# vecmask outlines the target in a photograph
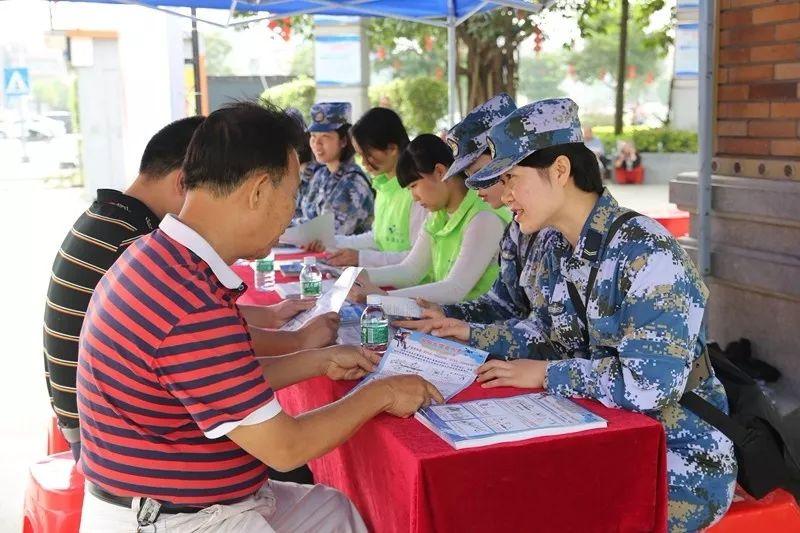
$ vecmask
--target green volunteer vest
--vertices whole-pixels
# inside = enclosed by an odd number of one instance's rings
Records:
[[[389,178],[385,173],[372,178],[372,185],[376,192],[374,208],[374,220],[372,228],[374,239],[378,249],[382,251],[402,252],[410,250],[411,246],[410,225],[410,213],[413,200],[410,191],[401,187],[396,178]]]
[[[444,209],[433,213],[428,219],[425,228],[431,239],[432,265],[431,279],[435,282],[446,278],[461,250],[463,234],[473,217],[483,211],[494,211],[503,221],[510,221],[511,213],[506,209],[493,210],[490,206],[480,199],[474,190],[469,190],[459,207],[451,216]],[[472,300],[483,294],[489,290],[498,276],[499,270],[497,261],[492,261],[478,282],[468,294],[464,300]]]

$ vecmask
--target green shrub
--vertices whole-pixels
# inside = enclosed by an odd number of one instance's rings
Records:
[[[369,94],[371,105],[378,106],[383,96],[387,98],[391,107],[401,116],[405,126],[413,134],[434,132],[437,121],[443,118],[447,111],[447,86],[445,82],[422,76],[407,79],[396,79],[384,85],[370,87]]]
[[[264,91],[260,97],[261,101],[268,101],[284,109],[290,107],[294,107],[301,111],[307,121],[310,114],[310,109],[315,100],[316,90],[315,81],[307,77],[301,77],[290,82],[284,83],[270,88]]]
[[[632,141],[639,152],[664,152],[673,153],[680,152],[693,153],[697,152],[697,132],[665,128],[650,128],[641,126],[625,127],[621,136],[615,136],[611,126],[599,126],[593,128],[594,135],[602,141],[608,153],[615,153],[617,148],[617,140]]]

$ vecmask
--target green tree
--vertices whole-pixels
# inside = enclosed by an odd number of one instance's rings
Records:
[[[665,0],[589,0],[577,4],[578,23],[583,41],[583,48],[574,54],[572,59],[579,77],[584,81],[594,81],[602,77],[600,73],[605,72],[613,82],[616,92],[615,132],[621,134],[624,109],[626,78],[631,77],[634,91],[641,91],[643,78],[637,81],[636,77],[649,72],[655,75],[658,68],[658,60],[664,57],[672,40],[669,33],[670,24],[657,28],[649,28],[652,15],[665,8]]]
[[[207,74],[211,76],[218,76],[233,75],[233,68],[228,64],[228,59],[232,50],[232,46],[221,34],[215,33],[202,34],[205,48],[205,61]]]
[[[313,43],[307,40],[295,49],[295,53],[292,59],[291,66],[291,73],[293,76],[302,77],[302,76],[312,78],[314,77],[314,52]]]
[[[309,78],[304,77],[272,87],[263,92],[260,98],[263,101],[269,101],[282,108],[294,107],[301,111],[307,118],[310,114],[310,110],[311,106],[314,102],[316,94],[316,86],[314,80]]]
[[[536,30],[537,15],[508,8],[500,8],[489,12],[475,15],[457,28],[458,49],[461,54],[457,71],[458,75],[465,78],[466,98],[460,98],[463,112],[476,106],[500,92],[507,92],[513,97],[516,93],[518,77],[517,49],[520,43]],[[402,37],[412,42],[428,56],[433,58],[440,68],[446,69],[446,29],[399,20],[375,18],[371,20],[368,29],[371,46],[394,50]],[[427,38],[429,50],[425,48]],[[433,46],[429,46],[431,37]]]
[[[51,109],[65,111],[70,109],[70,85],[61,79],[53,78],[35,78],[32,83],[32,92],[35,100],[39,106],[45,105]]]
[[[375,106],[381,105],[383,98],[387,98],[391,107],[397,111],[403,118],[404,125],[414,134],[434,132],[437,121],[444,117],[447,110],[447,100],[448,94],[446,82],[423,76],[411,78],[396,78],[387,84],[370,87],[369,93],[370,103]]]
[[[567,55],[563,52],[540,53],[537,57],[531,58],[526,57],[520,60],[520,71],[518,92],[532,101],[547,98],[562,96],[563,92],[559,88],[560,84],[565,80]]]

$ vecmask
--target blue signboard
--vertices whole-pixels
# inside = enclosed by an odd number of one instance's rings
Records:
[[[28,68],[18,67],[4,69],[3,84],[3,88],[2,92],[7,96],[22,96],[30,94],[30,81]]]

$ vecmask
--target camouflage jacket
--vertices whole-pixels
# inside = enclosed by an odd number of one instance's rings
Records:
[[[728,509],[737,473],[732,443],[721,433],[676,402],[683,393],[692,364],[704,351],[705,335],[703,320],[708,291],[694,265],[679,243],[658,223],[641,215],[624,223],[599,258],[600,243],[612,222],[624,212],[607,190],[598,200],[581,233],[574,249],[558,231],[548,228],[540,232],[520,281],[531,303],[531,313],[525,320],[513,319],[501,324],[471,324],[471,344],[489,352],[514,357],[549,359],[544,387],[560,395],[591,397],[608,406],[644,413],[664,424],[667,437],[670,496],[670,530],[680,531],[703,527]],[[583,325],[570,299],[566,282],[571,279],[583,299],[592,265],[599,268],[594,288],[587,303],[589,346],[584,342]],[[693,391],[727,413],[727,400],[722,385],[713,374]]]
[[[500,272],[490,291],[475,300],[456,304],[442,306],[446,316],[477,323],[489,323],[516,318],[526,318],[530,313],[530,303],[526,293],[519,283],[519,279],[530,255],[536,235],[526,235],[522,233],[517,223],[513,221],[508,225],[501,241],[499,258]]]
[[[326,164],[317,167],[305,193],[300,201],[300,215],[294,219],[294,224],[310,220],[329,210],[333,212],[335,221],[335,233],[341,235],[361,234],[371,230],[374,207],[374,194],[371,188],[369,179],[360,167],[352,161],[347,163],[342,163],[335,173],[331,173]]]

